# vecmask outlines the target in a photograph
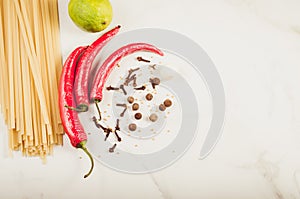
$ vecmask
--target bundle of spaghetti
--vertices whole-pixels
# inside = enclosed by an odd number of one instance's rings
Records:
[[[58,103],[58,86],[59,76],[62,66],[59,35],[59,30],[58,7],[57,0],[2,0],[0,3],[0,62],[1,66],[0,77],[0,100],[1,110],[8,128],[9,148],[13,151],[21,151],[24,156],[40,156],[43,160],[48,155],[53,153],[53,146],[63,144],[63,130],[59,114]]]

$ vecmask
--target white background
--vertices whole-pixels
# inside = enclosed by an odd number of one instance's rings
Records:
[[[144,27],[166,28],[177,31],[193,39],[206,51],[215,64],[223,80],[227,101],[227,114],[223,135],[213,152],[204,160],[198,160],[202,140],[198,137],[186,155],[167,169],[150,175],[132,175],[120,173],[107,168],[96,162],[93,174],[87,179],[81,178],[89,167],[88,160],[81,151],[73,149],[65,135],[65,143],[63,147],[56,147],[53,157],[49,157],[47,164],[43,165],[39,158],[24,158],[14,152],[14,158],[8,157],[6,129],[1,116],[0,151],[0,198],[54,198],[59,199],[74,198],[113,198],[204,198],[208,199],[221,198],[250,198],[300,198],[300,110],[300,2],[296,0],[214,0],[210,1],[184,0],[154,0],[150,1],[132,0],[113,0],[114,17],[109,29],[118,24],[122,25],[122,32]],[[76,46],[90,44],[98,35],[83,32],[73,25],[67,14],[67,0],[60,0],[61,40],[64,59]]]

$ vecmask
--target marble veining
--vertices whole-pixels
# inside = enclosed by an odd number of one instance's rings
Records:
[[[170,194],[157,179],[156,180],[155,174],[150,173],[149,176],[150,176],[153,183],[157,188],[158,191],[160,192],[163,199],[172,199],[171,195]]]
[[[293,177],[294,182],[294,186],[297,191],[293,193],[288,193],[283,190],[281,185],[277,182],[280,182],[280,163],[284,161],[282,157],[280,160],[274,161],[267,159],[268,153],[269,152],[265,151],[263,152],[262,152],[254,163],[248,163],[244,164],[238,167],[244,169],[251,171],[257,171],[259,175],[263,178],[267,186],[268,186],[272,193],[273,197],[277,199],[294,198],[299,198],[300,196],[300,189],[299,184],[298,177],[300,177],[300,170],[295,170],[295,171],[288,174],[288,175]]]

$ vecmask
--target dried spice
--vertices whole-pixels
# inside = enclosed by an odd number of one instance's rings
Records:
[[[165,111],[166,109],[165,105],[164,104],[160,104],[159,107],[160,112],[161,111]]]
[[[137,113],[134,115],[135,119],[140,120],[142,118],[142,114],[141,113]]]
[[[124,87],[124,85],[120,85],[120,89],[123,91],[124,95],[127,95],[127,93]]]
[[[150,93],[149,93],[144,97],[149,101],[151,101],[153,99],[153,95]]]
[[[145,59],[140,56],[136,58],[138,59],[136,60],[145,62],[149,63],[151,61],[146,59]]]
[[[136,111],[137,110],[139,109],[139,104],[138,103],[134,103],[132,106],[132,110]]]
[[[153,89],[155,89],[155,85],[156,86],[160,84],[160,79],[156,77],[154,78],[150,78],[149,81],[151,84]]]
[[[130,96],[127,98],[127,100],[131,105],[134,101],[134,97]]]
[[[153,122],[157,121],[158,117],[157,114],[153,113],[149,116],[149,120]]]
[[[127,105],[126,104],[122,104],[119,103],[115,105],[117,106],[125,108],[124,109],[120,114],[120,117],[123,117],[127,109]]]
[[[135,88],[133,89],[138,90],[145,90],[146,88],[147,87],[143,85],[143,86]]]
[[[111,85],[105,88],[109,91],[112,90],[119,90],[121,88],[113,87]]]
[[[110,149],[109,147],[109,152],[112,153],[113,153],[117,145],[118,144],[114,144]]]
[[[137,129],[137,125],[135,123],[131,123],[130,125],[129,123],[128,129],[131,131],[135,131]]]
[[[164,102],[164,104],[166,107],[170,107],[172,105],[172,101],[170,99],[166,99]]]

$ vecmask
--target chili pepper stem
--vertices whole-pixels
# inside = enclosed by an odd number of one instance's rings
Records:
[[[77,112],[81,112],[81,109],[80,109],[76,107],[65,105],[65,107],[72,110]]]
[[[79,143],[77,147],[78,148],[82,149],[87,155],[89,158],[91,162],[91,167],[88,173],[84,175],[84,178],[86,178],[92,173],[94,166],[94,161],[92,156],[86,147],[86,141],[83,141]]]
[[[88,111],[89,106],[85,104],[81,104],[76,107],[79,111],[77,112],[84,112]]]
[[[95,103],[99,116],[99,121],[101,121],[102,117],[101,118],[101,113],[100,108],[98,104],[98,101],[95,101]]]
[[[74,110],[77,112],[86,112],[88,110],[88,106],[86,105],[80,105],[76,107],[68,106],[69,105],[65,105],[63,106],[69,109]]]

